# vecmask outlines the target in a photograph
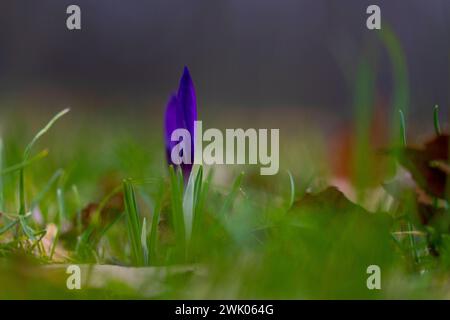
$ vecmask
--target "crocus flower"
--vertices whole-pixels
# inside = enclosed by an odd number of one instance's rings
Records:
[[[188,69],[189,68],[185,67],[179,85],[178,91],[176,94],[172,94],[166,107],[165,118],[165,132],[166,154],[168,163],[173,164],[171,157],[171,152],[173,148],[178,142],[176,141],[171,141],[171,135],[174,130],[183,128],[188,130],[191,136],[191,164],[181,164],[181,168],[185,177],[188,177],[192,169],[192,164],[194,160],[194,123],[197,119],[197,106],[194,85]]]

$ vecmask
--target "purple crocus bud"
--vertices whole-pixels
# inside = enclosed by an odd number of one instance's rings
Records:
[[[191,171],[194,158],[194,123],[197,119],[197,105],[194,85],[191,77],[188,68],[184,67],[183,75],[180,80],[178,91],[176,94],[172,94],[166,107],[165,120],[165,132],[166,154],[168,163],[173,164],[171,157],[172,148],[179,143],[176,141],[171,141],[172,132],[177,129],[187,129],[191,136],[191,164],[181,164],[181,168],[185,177],[188,177]]]

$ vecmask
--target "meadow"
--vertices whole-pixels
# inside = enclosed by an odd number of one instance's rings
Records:
[[[352,120],[337,127],[329,124],[330,113],[274,105],[263,109],[197,106],[196,98],[202,95],[201,87],[196,90],[186,68],[183,73],[177,92],[166,102],[150,102],[146,112],[129,112],[127,104],[104,110],[94,105],[61,110],[21,105],[19,101],[1,114],[0,170],[0,298],[104,299],[109,298],[192,299],[450,299],[450,227],[448,175],[448,137],[442,109],[430,103],[428,121],[432,130],[420,133],[410,128],[419,120],[408,114],[409,92],[406,63],[400,45],[394,34],[385,28],[380,37],[393,67],[393,93],[388,105],[377,103],[376,65],[362,56],[354,80],[348,83],[353,95]],[[184,128],[192,137],[194,121],[202,119],[205,128],[279,128],[279,169],[275,175],[261,175],[260,165],[174,165],[169,156],[175,143],[169,139],[174,129]],[[73,265],[81,269],[81,289],[70,290],[67,282]],[[379,270],[380,286],[370,286],[371,270]]]
[[[445,193],[440,188],[442,175],[446,176],[446,160],[439,156],[448,152],[448,137],[441,132],[437,108],[435,122],[439,134],[433,143],[420,148],[402,146],[384,152],[382,157],[396,166],[395,173],[375,177],[377,161],[366,161],[364,170],[350,177],[354,198],[334,187],[327,166],[327,157],[316,130],[301,142],[296,136],[282,138],[280,173],[274,176],[260,176],[258,166],[218,166],[199,167],[188,183],[178,169],[168,165],[165,156],[162,129],[157,120],[149,133],[146,121],[124,116],[119,113],[106,116],[92,116],[67,110],[54,116],[50,111],[33,118],[10,114],[3,131],[1,149],[0,298],[195,298],[281,298],[292,299],[339,298],[449,298],[449,277],[450,255],[449,216]],[[82,267],[82,290],[68,290],[66,268],[74,264]],[[369,290],[366,283],[369,265],[378,265],[381,271],[381,290]],[[188,192],[192,200],[187,207],[184,197]],[[405,120],[398,133],[406,131]],[[372,156],[379,157],[379,151],[374,150]]]

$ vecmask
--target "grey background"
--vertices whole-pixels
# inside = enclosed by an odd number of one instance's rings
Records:
[[[118,98],[130,101],[157,99],[165,100],[175,88],[183,66],[188,64],[196,83],[200,102],[213,108],[219,106],[236,106],[240,108],[266,106],[314,107],[345,115],[351,114],[352,88],[348,80],[353,81],[358,59],[371,50],[379,52],[377,66],[377,84],[379,93],[389,98],[392,90],[391,67],[378,36],[365,28],[366,9],[369,4],[381,5],[383,23],[389,24],[398,36],[405,51],[411,90],[411,110],[417,114],[437,103],[449,107],[450,0],[395,0],[375,1],[353,0],[140,0],[2,0],[0,4],[0,98],[44,95],[49,97],[62,96],[70,103],[71,96],[81,100],[85,97],[95,101],[112,101]],[[66,8],[70,4],[78,4],[82,10],[82,31],[71,32],[65,28]],[[128,103],[127,108],[144,107],[145,103]]]

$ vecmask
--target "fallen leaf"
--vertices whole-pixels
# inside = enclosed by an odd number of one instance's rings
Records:
[[[362,207],[352,202],[346,198],[344,194],[335,187],[328,187],[323,191],[316,194],[306,193],[301,199],[294,202],[293,208],[299,208],[304,210],[313,211],[330,211],[338,213],[348,212],[369,213]]]
[[[399,156],[399,163],[409,171],[419,187],[432,196],[442,198],[446,198],[446,191],[447,173],[444,166],[435,164],[443,162],[448,163],[448,135],[440,135],[425,144],[423,148],[413,147],[406,147],[401,150]]]
[[[81,219],[83,228],[85,228],[91,224],[96,217],[94,215],[99,214],[98,221],[101,226],[104,226],[124,211],[123,193],[120,192],[110,198],[109,200],[99,212],[99,203],[90,203],[83,208],[81,212]]]

